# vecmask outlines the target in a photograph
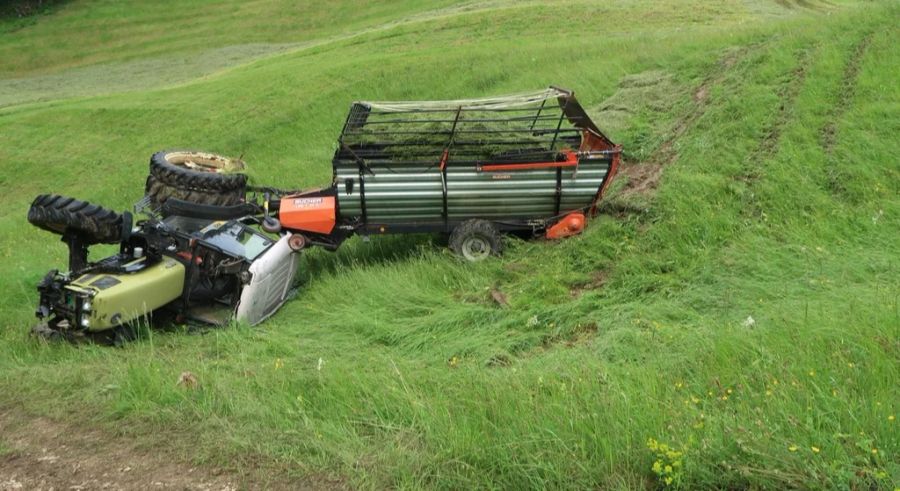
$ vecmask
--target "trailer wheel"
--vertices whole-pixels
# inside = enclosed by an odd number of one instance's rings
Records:
[[[244,189],[237,189],[229,191],[198,190],[165,183],[159,180],[151,174],[147,179],[145,187],[145,193],[155,207],[161,207],[168,199],[173,198],[197,204],[219,206],[229,206],[238,205],[244,202],[245,194]]]
[[[481,261],[492,255],[499,255],[502,251],[503,246],[501,234],[491,222],[479,219],[473,219],[462,223],[456,227],[450,235],[449,246],[459,256],[471,262]]]
[[[192,150],[166,150],[154,153],[150,160],[150,175],[160,182],[175,187],[207,192],[225,192],[239,190],[243,193],[247,184],[247,175],[240,172],[246,167],[243,161],[207,152]]]
[[[51,194],[49,195],[39,195],[32,203],[27,216],[29,222],[42,229],[59,234],[64,234],[68,232],[75,232],[79,234],[87,241],[91,243],[118,243],[131,225],[131,219],[129,214],[122,215],[94,204],[69,197]]]

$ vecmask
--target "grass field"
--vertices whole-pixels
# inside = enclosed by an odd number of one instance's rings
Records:
[[[112,1],[68,2],[31,21],[0,24],[0,243],[0,405],[116,431],[202,465],[231,467],[363,488],[896,489],[900,484],[900,385],[900,83],[900,8],[893,2],[814,0],[539,2],[302,2],[152,2],[132,6]],[[502,259],[463,265],[429,236],[353,239],[336,254],[314,251],[304,256],[300,294],[267,322],[255,328],[236,326],[199,334],[160,332],[122,349],[41,344],[28,338],[38,281],[50,268],[63,266],[66,250],[57,238],[28,225],[24,215],[35,194],[56,191],[124,210],[141,197],[149,154],[165,147],[194,147],[245,157],[253,181],[284,188],[328,183],[335,141],[351,100],[479,97],[541,88],[551,84],[572,88],[602,129],[625,148],[627,165],[602,215],[579,237],[560,242],[513,241]],[[201,389],[186,390],[175,383],[183,370],[197,374]],[[496,305],[490,290],[502,291],[510,305]]]

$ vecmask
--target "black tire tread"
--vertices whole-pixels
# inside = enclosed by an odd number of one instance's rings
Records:
[[[159,181],[151,173],[146,180],[145,193],[155,207],[161,207],[170,197],[193,203],[218,206],[230,206],[244,203],[245,193],[243,189],[239,189],[228,191],[206,191],[182,187]]]
[[[450,248],[458,257],[463,257],[462,248],[464,242],[470,235],[480,235],[487,239],[491,247],[491,251],[492,255],[498,255],[502,253],[503,249],[503,243],[502,236],[499,230],[489,221],[481,219],[470,219],[456,226],[450,234],[449,243]]]
[[[91,203],[60,195],[46,194],[35,198],[28,212],[28,221],[39,228],[62,235],[68,231],[76,232],[82,235],[86,240],[97,243],[116,243],[120,241],[123,233],[123,216],[113,211]]]

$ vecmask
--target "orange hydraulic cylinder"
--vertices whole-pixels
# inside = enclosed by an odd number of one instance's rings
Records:
[[[279,219],[284,229],[328,234],[332,232],[336,223],[335,196],[321,196],[317,197],[287,197],[280,200]]]
[[[554,225],[547,229],[546,236],[549,239],[559,239],[579,234],[584,230],[586,219],[584,213],[576,212],[567,215]]]

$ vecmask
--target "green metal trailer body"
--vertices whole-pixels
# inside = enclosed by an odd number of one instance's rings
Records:
[[[448,163],[446,173],[447,201],[447,217],[454,220],[464,220],[472,218],[536,218],[551,217],[590,206],[608,175],[612,162],[611,158],[582,160],[577,167],[561,169],[560,190],[557,192],[557,170],[553,168],[486,172],[478,169],[475,164],[456,165]],[[369,167],[374,175],[366,173],[360,176],[356,163],[339,162],[335,167],[339,208],[341,217],[362,216],[362,188],[365,193],[367,220],[386,223],[415,220],[441,220],[443,216],[443,185],[440,171],[436,165],[430,168],[419,166],[394,166],[370,162]],[[560,192],[558,209],[556,196]]]
[[[543,91],[494,98],[421,102],[357,102],[352,105],[333,159],[333,187],[337,200],[338,223],[370,226],[386,225],[442,223],[445,230],[470,219],[485,219],[498,224],[541,224],[573,212],[586,212],[593,208],[616,169],[621,150],[595,126],[570,91],[551,87]]]

